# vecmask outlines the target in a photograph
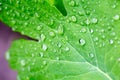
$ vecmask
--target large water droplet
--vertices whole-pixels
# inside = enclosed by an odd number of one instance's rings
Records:
[[[119,20],[120,18],[120,16],[118,14],[114,16],[113,19],[115,20]]]
[[[80,39],[79,42],[81,46],[85,45],[85,43],[86,43],[84,39]]]
[[[60,60],[60,58],[58,57],[56,57],[56,60]]]
[[[48,47],[47,46],[46,44],[43,44],[42,47],[43,50],[46,51]]]
[[[23,66],[25,65],[25,60],[21,60],[20,62],[22,67]]]
[[[74,7],[75,5],[75,1],[73,0],[71,0],[69,3],[70,6]]]

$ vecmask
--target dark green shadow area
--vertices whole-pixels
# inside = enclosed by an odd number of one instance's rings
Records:
[[[67,12],[64,6],[63,1],[64,0],[55,0],[55,7],[61,12],[63,16],[67,16]]]

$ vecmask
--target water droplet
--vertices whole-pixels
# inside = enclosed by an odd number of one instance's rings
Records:
[[[20,62],[22,66],[25,66],[25,60],[21,60]]]
[[[65,50],[68,51],[70,50],[69,47],[66,47]]]
[[[47,61],[43,61],[43,65],[46,65],[47,63]]]
[[[61,23],[58,27],[58,34],[62,35],[64,32],[63,25]]]
[[[2,11],[2,8],[0,6],[0,11]]]
[[[54,23],[53,19],[52,21],[51,19],[48,24],[48,25],[52,26]]]
[[[28,66],[28,71],[30,71],[30,66]]]
[[[42,28],[42,26],[40,24],[38,27],[37,25],[37,30],[41,30]]]
[[[78,21],[77,20],[75,16],[71,16],[70,21],[74,22]]]
[[[46,51],[48,47],[47,46],[46,44],[43,44],[42,47],[43,50]]]
[[[42,34],[40,36],[40,41],[44,41],[46,37],[44,36],[46,35]]]
[[[113,6],[112,4],[112,8],[116,8],[116,7],[115,3]]]
[[[120,58],[118,58],[118,62],[120,62]]]
[[[57,45],[59,48],[63,46],[61,45],[63,44],[59,43]]]
[[[43,57],[44,55],[44,53],[42,52],[40,52],[40,57]]]
[[[96,24],[98,22],[97,18],[94,18],[90,21],[94,24]]]
[[[110,41],[109,39],[109,43],[112,44],[115,42],[111,39]]]
[[[80,11],[77,13],[81,16],[85,15],[84,14],[84,13]]]
[[[55,37],[55,33],[52,31],[50,31],[49,34],[51,37]]]
[[[94,58],[94,54],[93,53],[89,53],[89,57],[92,58]]]
[[[94,31],[93,29],[90,29],[90,30],[91,35]]]
[[[119,20],[120,16],[118,14],[114,16],[113,19],[115,20]]]
[[[100,38],[96,37],[95,36],[94,41],[98,41],[99,39]]]
[[[75,1],[73,0],[71,0],[69,3],[70,6],[74,7],[75,5]]]
[[[90,20],[88,19],[84,22],[88,25],[90,24]]]
[[[60,60],[60,58],[58,57],[56,57],[56,60]]]
[[[8,52],[6,52],[6,56],[5,56],[8,61],[10,58],[10,53]]]
[[[85,45],[85,43],[86,43],[84,39],[80,39],[79,42],[81,46]]]
[[[82,28],[80,32],[86,33],[85,32],[87,31],[86,28]]]

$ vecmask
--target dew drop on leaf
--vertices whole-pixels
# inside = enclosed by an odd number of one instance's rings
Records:
[[[61,23],[58,27],[58,34],[62,35],[64,31],[63,26]]]
[[[90,30],[91,35],[94,31],[93,29],[90,29]]]
[[[59,48],[63,46],[61,45],[63,44],[59,43],[57,45]]]
[[[55,33],[52,31],[50,31],[49,34],[51,37],[55,37]]]
[[[98,41],[99,39],[100,38],[96,37],[95,36],[94,41]]]
[[[80,39],[79,42],[81,46],[85,45],[85,43],[86,43],[84,39]]]
[[[88,25],[90,24],[90,20],[88,19],[84,22]]]
[[[84,13],[80,11],[78,12],[79,16],[83,16],[84,14]]]
[[[44,56],[43,52],[40,52],[40,57],[43,57]]]
[[[46,35],[42,34],[40,36],[40,41],[44,41],[46,37],[44,36]]]
[[[21,60],[20,62],[22,67],[23,66],[25,65],[25,60]]]
[[[94,18],[90,21],[94,24],[96,24],[98,22],[97,18]]]
[[[43,50],[46,51],[48,47],[47,46],[46,44],[43,44],[42,47]]]
[[[115,20],[119,20],[120,16],[118,14],[114,16],[113,19]]]
[[[69,3],[70,6],[74,7],[75,5],[75,1],[73,0],[71,0]]]
[[[86,31],[86,28],[82,28],[80,32],[86,33],[87,29]]]
[[[37,30],[41,30],[42,28],[41,24],[40,26],[39,24],[37,27]]]
[[[76,22],[77,20],[75,16],[71,16],[70,19],[71,22]]]
[[[92,58],[94,58],[94,54],[93,53],[89,53],[89,57]]]
[[[112,44],[115,42],[111,39],[110,41],[109,39],[109,43]]]
[[[66,47],[65,50],[68,51],[70,50],[69,47]]]

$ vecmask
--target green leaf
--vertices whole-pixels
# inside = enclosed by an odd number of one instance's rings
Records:
[[[18,78],[21,80],[120,80],[120,28],[120,0],[62,0],[60,2],[62,6],[60,6],[59,2],[58,4],[59,0],[38,0],[40,1],[34,0],[24,0],[11,2],[13,1],[8,1],[2,0],[0,6],[1,13],[0,14],[0,19],[5,23],[10,26],[13,30],[18,31],[33,38],[39,39],[39,42],[30,41],[22,40],[15,41],[12,45],[9,51],[10,52],[6,54],[10,57],[7,58],[12,68],[18,70],[19,73]]]

